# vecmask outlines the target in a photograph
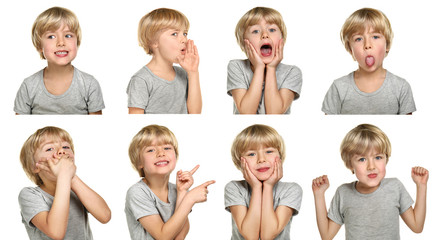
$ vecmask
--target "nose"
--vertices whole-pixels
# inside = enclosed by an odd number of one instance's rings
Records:
[[[375,168],[374,160],[373,159],[369,159],[367,162],[367,169],[370,170],[374,170]]]
[[[259,153],[258,154],[258,163],[262,163],[266,161],[264,155],[265,154]]]
[[[157,157],[164,156],[164,149],[163,148],[159,148],[155,151],[157,152]]]
[[[367,50],[371,49],[372,47],[371,41],[369,40],[365,40],[364,43],[364,49]]]
[[[58,37],[57,38],[57,46],[60,47],[65,45],[64,38],[60,36]]]
[[[268,31],[262,31],[261,39],[262,37],[262,39],[266,39],[270,37],[269,36],[267,32]]]

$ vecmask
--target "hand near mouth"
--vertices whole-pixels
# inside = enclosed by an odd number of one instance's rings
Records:
[[[71,180],[75,175],[76,171],[76,167],[74,163],[74,158],[70,158],[70,156],[68,155],[63,155],[58,159],[47,159],[47,167],[45,164],[41,164],[37,163],[39,168],[41,169],[49,172],[58,178],[60,176],[64,176],[66,175],[69,176]]]
[[[244,178],[247,182],[252,188],[261,188],[262,186],[262,182],[256,178],[256,177],[251,171],[245,159],[241,159],[241,169]]]
[[[196,165],[192,170],[188,171],[184,171],[180,170],[177,172],[176,181],[177,191],[182,192],[187,192],[193,184],[194,182],[193,175],[197,170],[199,167],[199,165]]]
[[[274,163],[274,167],[272,175],[266,180],[264,181],[264,185],[265,184],[272,187],[283,177],[283,170],[281,162],[282,161],[278,158],[277,158]]]
[[[193,72],[198,72],[199,60],[199,56],[197,48],[193,40],[188,40],[186,46],[185,52],[183,55],[179,55],[177,58],[179,65],[189,74]]]
[[[257,51],[253,46],[248,39],[244,39],[246,53],[248,58],[255,69],[259,68],[260,67],[264,68],[265,66],[265,65]]]
[[[281,61],[282,61],[283,57],[283,53],[284,43],[283,39],[280,39],[279,42],[276,43],[275,48],[275,52],[274,56],[272,60],[269,64],[266,65],[267,68],[276,68]]]

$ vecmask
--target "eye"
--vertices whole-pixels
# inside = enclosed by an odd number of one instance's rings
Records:
[[[189,33],[185,32],[184,31],[183,36],[187,37],[189,35],[187,34]]]
[[[71,147],[69,146],[64,146],[61,148],[66,149],[71,149]]]
[[[375,159],[378,160],[382,160],[383,158],[383,156],[376,156]]]
[[[50,147],[51,148],[48,148],[44,151],[48,152],[54,150],[54,148]]]
[[[252,34],[258,34],[259,32],[259,30],[252,30]]]
[[[364,158],[360,158],[359,157],[358,162],[365,162],[367,160]]]
[[[166,146],[165,145],[164,150],[171,150],[174,149],[170,146]]]
[[[270,28],[269,31],[272,32],[276,32],[278,30],[275,28]]]
[[[256,153],[252,152],[250,153],[248,153],[247,156],[251,157],[256,156]]]
[[[266,150],[266,153],[269,154],[273,153],[275,151],[273,150]]]
[[[73,38],[73,35],[71,34],[66,34],[65,37],[68,38]]]
[[[55,39],[55,36],[54,35],[50,35],[46,38],[51,39]]]
[[[374,39],[380,39],[382,37],[378,35],[374,35],[373,38]]]
[[[174,32],[170,35],[174,36],[178,36],[178,33],[176,32]]]
[[[362,41],[362,37],[358,37],[354,39],[355,42],[359,42]]]

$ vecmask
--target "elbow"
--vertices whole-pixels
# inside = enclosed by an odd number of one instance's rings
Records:
[[[422,227],[414,228],[411,229],[413,232],[418,234],[423,232],[423,225]]]
[[[66,232],[67,231],[62,231],[64,232],[55,232],[48,234],[48,238],[49,237],[54,240],[63,240],[65,236]]]
[[[101,223],[104,224],[108,223],[111,219],[111,212],[109,208],[103,215],[100,219],[96,219]]]

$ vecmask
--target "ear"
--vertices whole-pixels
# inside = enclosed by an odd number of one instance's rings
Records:
[[[35,163],[33,171],[33,173],[38,174],[41,170],[38,164],[39,163]]]

